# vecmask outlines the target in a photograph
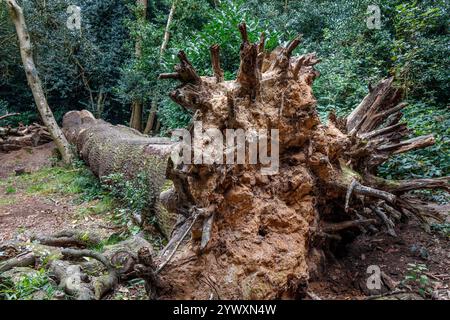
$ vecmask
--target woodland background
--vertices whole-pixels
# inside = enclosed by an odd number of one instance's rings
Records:
[[[34,47],[35,60],[50,106],[59,122],[65,112],[75,109],[88,109],[97,116],[116,124],[129,124],[132,101],[141,101],[143,106],[143,127],[151,109],[156,110],[161,129],[153,134],[168,135],[171,129],[186,126],[192,116],[167,98],[173,84],[157,80],[158,74],[172,71],[178,50],[183,49],[201,74],[211,74],[209,46],[213,43],[221,44],[221,58],[226,80],[233,78],[238,68],[240,37],[236,27],[242,20],[247,23],[251,40],[255,40],[263,30],[267,38],[267,49],[272,49],[294,37],[299,33],[304,35],[296,54],[316,51],[322,62],[316,67],[322,74],[314,83],[314,91],[318,101],[318,110],[324,118],[331,109],[342,115],[348,114],[368,92],[367,84],[374,84],[386,76],[394,75],[399,86],[404,88],[409,106],[406,110],[408,125],[414,130],[413,135],[435,134],[437,143],[432,147],[395,157],[384,165],[384,174],[390,178],[425,177],[450,175],[449,133],[450,129],[449,98],[450,94],[449,0],[402,1],[396,0],[360,0],[356,1],[308,0],[295,1],[283,0],[268,1],[256,0],[149,0],[145,19],[142,18],[142,7],[132,0],[21,0]],[[21,112],[20,116],[3,120],[0,125],[15,125],[19,122],[27,124],[40,119],[21,64],[16,35],[5,4],[0,2],[0,113]],[[68,16],[67,7],[74,4],[81,7],[82,25],[81,30],[69,30],[66,26]],[[368,5],[378,5],[381,10],[381,29],[368,29],[366,23]],[[169,13],[173,4],[175,8],[168,45],[161,55],[161,47]],[[136,56],[136,42],[141,41],[141,55]]]

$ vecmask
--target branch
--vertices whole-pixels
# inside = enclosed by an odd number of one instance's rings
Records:
[[[431,133],[431,135],[422,136],[403,141],[399,143],[395,144],[384,145],[377,148],[378,151],[390,151],[394,154],[398,154],[408,152],[417,149],[421,149],[429,146],[434,145],[435,141],[434,137]]]
[[[286,55],[289,57],[291,57],[292,53],[295,49],[300,44],[302,35],[300,34],[290,42],[286,49]]]
[[[238,28],[241,34],[241,36],[243,43],[249,43],[247,29],[245,22],[243,22],[238,25]]]
[[[201,79],[188,59],[184,51],[179,51],[178,56],[180,63],[175,66],[175,73],[164,73],[159,75],[158,79],[174,79],[179,80],[184,83],[188,83],[199,84],[201,83]]]
[[[240,65],[237,77],[237,81],[241,86],[241,91],[240,95],[250,95],[251,100],[254,100],[259,93],[259,89],[260,73],[258,67],[258,45],[250,43],[248,39],[247,29],[245,23],[241,23],[239,26],[239,30],[241,34],[242,39],[242,43],[240,49]]]
[[[265,47],[265,34],[263,31],[260,36],[260,40],[258,44],[258,54],[260,53],[264,53]]]
[[[369,93],[358,106],[347,118],[347,132],[351,132],[357,125],[361,126],[364,121],[364,116],[367,116],[368,111],[371,109],[378,97],[383,97],[386,93],[391,87],[393,81],[393,77],[390,78],[380,81],[375,88],[371,91]]]
[[[3,120],[9,117],[20,115],[20,113],[9,113],[7,114],[6,114],[2,116],[0,116],[0,120]]]
[[[380,177],[369,175],[364,178],[371,184],[374,185],[378,188],[394,193],[402,193],[414,190],[425,189],[443,189],[450,193],[450,176],[435,178],[412,179],[410,180],[388,180]]]
[[[326,233],[331,233],[340,231],[346,229],[363,225],[376,223],[376,219],[362,219],[358,220],[355,220],[347,221],[336,223],[328,223],[324,224],[321,228],[321,232],[322,231]]]
[[[210,49],[212,66],[214,74],[216,78],[216,82],[219,83],[224,81],[224,73],[220,65],[220,45],[216,44],[210,47]]]
[[[394,229],[395,225],[386,215],[385,213],[378,208],[376,207],[372,207],[372,209],[382,220],[386,226],[387,228],[388,234],[394,237],[397,237],[397,235]]]
[[[365,186],[361,185],[360,183],[356,183],[354,187],[354,192],[361,195],[368,196],[384,200],[390,203],[395,203],[396,201],[396,197],[394,194],[384,191]]]
[[[190,82],[193,83],[201,83],[201,79],[196,72],[194,68],[188,59],[184,51],[179,51],[178,56],[179,59],[181,63],[176,66],[175,65],[175,70],[180,76],[181,81],[188,83]]]
[[[181,80],[180,75],[177,73],[163,73],[158,76],[158,79],[172,79]]]

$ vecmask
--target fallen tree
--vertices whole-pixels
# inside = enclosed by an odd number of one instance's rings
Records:
[[[195,114],[194,119],[202,122],[204,128],[253,130],[258,129],[279,129],[279,173],[264,176],[261,164],[174,164],[167,156],[174,146],[166,141],[162,144],[135,131],[96,120],[87,112],[71,112],[64,117],[64,129],[70,141],[76,145],[82,156],[95,173],[101,176],[108,172],[117,171],[132,175],[143,169],[149,171],[150,185],[155,196],[166,177],[173,181],[174,187],[160,196],[168,209],[181,215],[167,246],[158,257],[159,266],[155,271],[161,281],[167,284],[159,293],[160,298],[210,299],[266,299],[303,297],[306,293],[308,280],[321,269],[326,254],[333,246],[362,232],[372,233],[384,231],[395,237],[395,223],[406,217],[417,217],[424,222],[441,217],[405,192],[420,189],[449,188],[449,178],[404,180],[387,180],[377,176],[377,168],[393,155],[429,146],[435,142],[432,136],[410,138],[406,125],[400,122],[405,104],[401,103],[402,91],[394,87],[392,78],[386,79],[373,88],[356,109],[345,119],[330,113],[327,125],[320,122],[316,109],[316,102],[312,90],[312,83],[319,74],[313,67],[320,61],[314,53],[296,57],[291,54],[300,42],[299,37],[270,53],[264,50],[264,35],[258,43],[250,43],[245,24],[240,24],[242,43],[240,50],[241,63],[236,81],[224,81],[220,66],[218,45],[212,46],[211,53],[214,76],[200,77],[183,52],[179,53],[180,64],[176,66],[174,73],[162,74],[161,79],[176,79],[182,83],[169,95],[174,101]],[[223,152],[235,156],[238,147],[232,146]],[[206,149],[209,142],[203,141],[199,148]],[[155,171],[155,156],[160,169]]]

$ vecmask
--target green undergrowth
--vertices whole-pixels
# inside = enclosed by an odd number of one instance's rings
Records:
[[[24,191],[28,194],[51,195],[64,195],[68,196],[73,195],[81,202],[89,201],[98,199],[105,193],[95,176],[83,165],[77,162],[73,167],[65,167],[57,166],[44,168],[35,172],[12,177],[0,183],[5,187],[6,193],[14,193],[19,189]]]
[[[35,273],[22,275],[19,280],[14,282],[10,279],[5,277],[0,278],[0,300],[35,300],[37,297],[41,300],[51,300],[57,288],[55,284],[50,278],[47,272],[43,268]]]

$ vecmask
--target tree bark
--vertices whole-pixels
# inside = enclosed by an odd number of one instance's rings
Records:
[[[160,51],[160,55],[161,57],[164,53],[167,47],[169,41],[170,35],[170,29],[175,11],[177,2],[177,0],[173,0],[172,4],[167,21],[166,28],[165,28],[163,41],[161,45]]]
[[[11,18],[15,26],[20,46],[20,52],[28,83],[32,92],[35,102],[42,119],[53,139],[63,159],[64,163],[69,164],[73,161],[74,155],[66,138],[59,127],[47,102],[40,78],[39,77],[33,58],[32,48],[30,36],[28,32],[22,8],[17,3],[15,0],[7,0]]]

